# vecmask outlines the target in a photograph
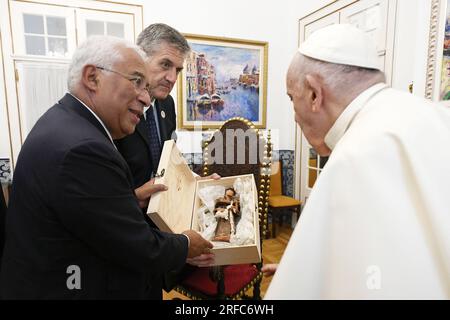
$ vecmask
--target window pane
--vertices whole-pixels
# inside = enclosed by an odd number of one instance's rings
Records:
[[[25,38],[26,54],[37,55],[44,55],[46,54],[45,47],[45,38],[42,36],[28,36],[28,34]]]
[[[309,166],[314,168],[318,168],[318,160],[317,162],[318,156],[316,152],[313,148],[310,148],[309,151]]]
[[[313,168],[317,168],[317,158],[310,158],[308,163],[309,167]]]
[[[86,36],[88,37],[92,35],[104,35],[104,23],[101,21],[87,20],[86,23]]]
[[[27,33],[40,34],[44,34],[44,29],[43,16],[41,15],[37,15],[23,14],[24,24],[24,32]]]
[[[68,51],[67,46],[67,39],[63,38],[57,38],[49,37],[48,40],[48,55],[53,56],[59,56],[65,57]]]
[[[49,35],[66,36],[66,25],[65,18],[59,17],[48,17],[46,18],[47,24],[47,34]]]
[[[311,188],[313,187],[317,178],[317,171],[313,169],[309,169],[308,172],[308,187]]]
[[[117,37],[124,38],[124,24],[120,23],[116,23],[108,22],[107,25],[107,33],[108,35]]]

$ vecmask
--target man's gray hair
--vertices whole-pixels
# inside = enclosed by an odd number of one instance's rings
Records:
[[[123,58],[120,49],[127,48],[134,49],[142,58],[144,61],[148,58],[140,47],[120,38],[109,36],[91,36],[79,46],[73,54],[72,61],[69,68],[67,84],[69,92],[73,92],[76,86],[82,78],[82,71],[85,65],[93,65],[111,69],[115,63],[119,62]]]
[[[181,52],[185,56],[189,53],[191,49],[187,41],[183,35],[175,29],[165,24],[161,23],[156,23],[150,25],[141,32],[138,37],[136,43],[145,51],[148,56],[152,56],[159,50],[159,46],[163,43],[166,43],[172,46]]]
[[[361,86],[369,86],[376,83],[385,82],[385,76],[383,72],[379,70],[347,65],[330,63],[311,58],[298,53],[298,60],[291,71],[297,76],[299,80],[303,81],[307,74],[318,74],[322,79],[325,85],[334,92],[348,93],[348,90],[357,89]]]

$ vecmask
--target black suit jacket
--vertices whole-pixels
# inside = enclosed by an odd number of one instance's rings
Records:
[[[6,220],[6,242],[1,272],[2,298],[11,299],[63,298],[80,299],[147,298],[152,285],[152,279],[170,270],[177,269],[184,265],[187,255],[187,238],[183,235],[167,234],[151,228],[145,221],[134,194],[132,178],[127,164],[109,139],[106,132],[90,111],[71,95],[67,95],[41,117],[29,134],[21,150],[14,175],[13,187]],[[77,266],[80,270],[81,289],[68,290],[67,279],[75,274],[68,272],[69,266]]]
[[[141,120],[138,124],[134,133],[122,139],[115,141],[117,148],[128,164],[131,170],[134,181],[135,189],[148,181],[151,177],[152,172],[156,172],[157,168],[152,162],[150,153],[149,142],[149,135],[147,126],[146,126],[144,117],[141,117]],[[173,99],[170,95],[165,100],[156,100],[155,105],[157,112],[161,140],[163,144],[165,140],[175,139],[176,121],[175,107]]]
[[[148,128],[145,123],[145,119],[142,115],[141,120],[138,124],[134,133],[120,140],[115,140],[116,146],[130,167],[132,174],[135,188],[139,187],[147,182],[151,178],[152,172],[156,172],[157,168],[152,162],[149,144],[149,135]],[[176,117],[174,99],[169,95],[166,99],[154,101],[158,117],[159,130],[162,144],[167,140],[176,139]],[[172,273],[167,272],[159,280],[159,284],[157,284],[158,280],[154,281],[155,287],[152,293],[152,298],[157,299],[161,297],[163,286],[166,291],[170,291],[175,284]],[[146,214],[145,208],[143,211],[144,218],[151,227],[157,229],[155,225]],[[177,274],[178,270],[173,272]]]
[[[1,263],[3,254],[4,240],[4,235],[5,237],[4,231],[4,227],[6,214],[6,210],[7,208],[6,203],[1,185],[0,186],[0,271],[1,269]],[[1,282],[0,284],[0,289],[1,287]]]

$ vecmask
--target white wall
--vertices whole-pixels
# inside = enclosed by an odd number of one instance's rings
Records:
[[[166,4],[155,2],[144,4],[144,25],[156,22],[163,22],[177,28],[180,32],[215,36],[265,41],[269,42],[267,113],[267,128],[271,128],[276,149],[294,149],[295,143],[293,113],[292,106],[285,92],[285,72],[298,44],[298,19],[333,1],[328,0],[314,1],[302,1],[294,0],[278,1],[267,0],[253,1],[231,0],[226,2],[214,0],[171,0],[170,5],[173,10],[168,9]],[[414,93],[423,96],[425,80],[430,6],[430,0],[398,0],[395,41],[393,80],[393,87],[407,91],[410,83],[414,82]],[[200,152],[201,134],[183,131],[178,133],[180,149],[184,152]],[[172,95],[176,98],[175,89]]]
[[[170,25],[183,33],[187,33],[263,41],[269,42],[267,113],[267,128],[271,129],[276,149],[294,149],[295,141],[294,133],[295,125],[292,106],[286,94],[285,83],[285,73],[292,57],[297,47],[298,39],[298,19],[332,1],[329,0],[309,1],[287,0],[283,1],[263,0],[230,0],[226,1],[208,0],[171,0],[169,9],[167,3],[159,2],[153,2],[144,5],[144,25],[157,22],[162,22]],[[182,152],[201,152],[201,133],[184,132],[178,132],[178,144]],[[172,95],[176,98],[175,89]]]
[[[293,0],[276,1],[270,0],[230,0],[225,2],[216,0],[172,0],[168,3],[152,1],[130,0],[129,3],[144,4],[144,26],[156,22],[163,22],[177,28],[180,32],[215,36],[265,41],[269,42],[267,113],[267,126],[272,132],[276,149],[294,149],[295,143],[293,113],[292,106],[285,92],[285,72],[297,46],[298,40],[298,19],[331,2],[331,0],[303,1]],[[398,0],[395,42],[393,80],[393,86],[406,91],[409,84],[414,81],[414,93],[423,96],[424,92],[430,10],[430,0]],[[4,96],[3,75],[0,79],[0,158],[9,157],[9,147]],[[178,133],[180,147],[183,152],[200,152],[201,134],[184,131]],[[175,89],[172,96],[177,99]]]

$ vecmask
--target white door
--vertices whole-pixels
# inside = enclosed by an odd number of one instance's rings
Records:
[[[317,155],[315,151],[308,142],[298,126],[296,126],[296,159],[300,159],[300,161],[296,161],[296,172],[300,172],[300,176],[295,179],[296,198],[301,199],[302,203],[305,203],[317,178],[321,172],[327,159],[324,159]],[[310,34],[317,30],[330,25],[339,23],[340,16],[339,12],[335,12],[304,26],[303,30],[300,30],[300,43],[306,40]]]
[[[13,165],[17,157],[21,146],[30,130],[40,115],[48,109],[56,100],[54,93],[59,93],[66,88],[66,79],[61,81],[66,72],[71,57],[76,47],[75,10],[69,7],[14,1],[10,1],[11,17],[12,52],[8,60],[13,66],[14,74],[7,77],[12,77],[15,84],[15,90],[7,92],[10,130],[10,138],[13,156]],[[54,69],[57,63],[58,69]],[[45,104],[51,100],[51,104]]]
[[[391,84],[394,39],[395,13],[397,4],[397,0],[361,0],[357,1],[345,0],[337,1],[323,8],[323,16],[321,16],[320,10],[300,21],[299,42],[301,43],[314,31],[329,25],[336,23],[349,23],[354,25],[368,33],[373,39],[377,46],[380,62],[380,66],[386,75],[386,83]],[[300,198],[304,204],[307,199],[316,180],[319,176],[327,160],[317,155],[301,132],[300,128],[296,127],[296,138],[296,159],[301,159],[296,164],[296,197]]]
[[[11,5],[11,16],[15,18],[11,20],[14,50],[14,56],[42,57],[61,58],[70,58],[76,46],[75,32],[75,12],[73,8],[14,1],[10,3]]]
[[[108,35],[126,39],[134,43],[135,39],[134,38],[135,31],[134,30],[134,20],[135,18],[133,14],[124,13],[102,12],[93,10],[77,9],[77,18],[78,40],[79,43],[83,41],[88,37],[94,35]]]
[[[302,42],[308,38],[310,34],[317,30],[333,24],[338,24],[340,20],[340,17],[339,12],[335,12],[320,19],[306,25],[305,25],[303,33],[303,37],[301,38],[301,42]]]
[[[386,74],[387,83],[390,83],[392,68],[392,64],[386,64],[386,61],[390,61],[391,50],[387,50],[389,41],[388,36],[388,25],[389,9],[395,9],[396,1],[380,0],[360,0],[352,5],[341,10],[340,15],[340,23],[348,23],[354,25],[360,29],[365,31],[373,40],[377,47],[379,58],[379,65]],[[393,31],[389,34],[393,37]]]
[[[0,180],[2,177],[2,162],[1,164],[2,159],[8,159],[8,163],[11,156],[11,148],[9,139],[9,135],[10,129],[9,131],[8,112],[6,102],[5,84],[3,74],[3,69],[0,69],[0,131]],[[1,53],[1,42],[0,44],[0,66],[3,66],[3,57]]]
[[[1,23],[2,32],[10,27],[11,41],[3,41],[5,62],[6,93],[8,104],[9,139],[11,148],[12,168],[15,164],[21,147],[27,135],[39,117],[67,92],[67,73],[72,55],[78,45],[90,35],[96,34],[117,36],[134,42],[137,33],[142,30],[142,6],[131,5],[92,1],[92,7],[87,7],[88,2],[78,2],[62,3],[58,1],[44,0],[36,0],[32,2],[8,0],[10,9],[9,24]],[[0,0],[3,4],[6,0]],[[81,9],[82,3],[85,8]]]

